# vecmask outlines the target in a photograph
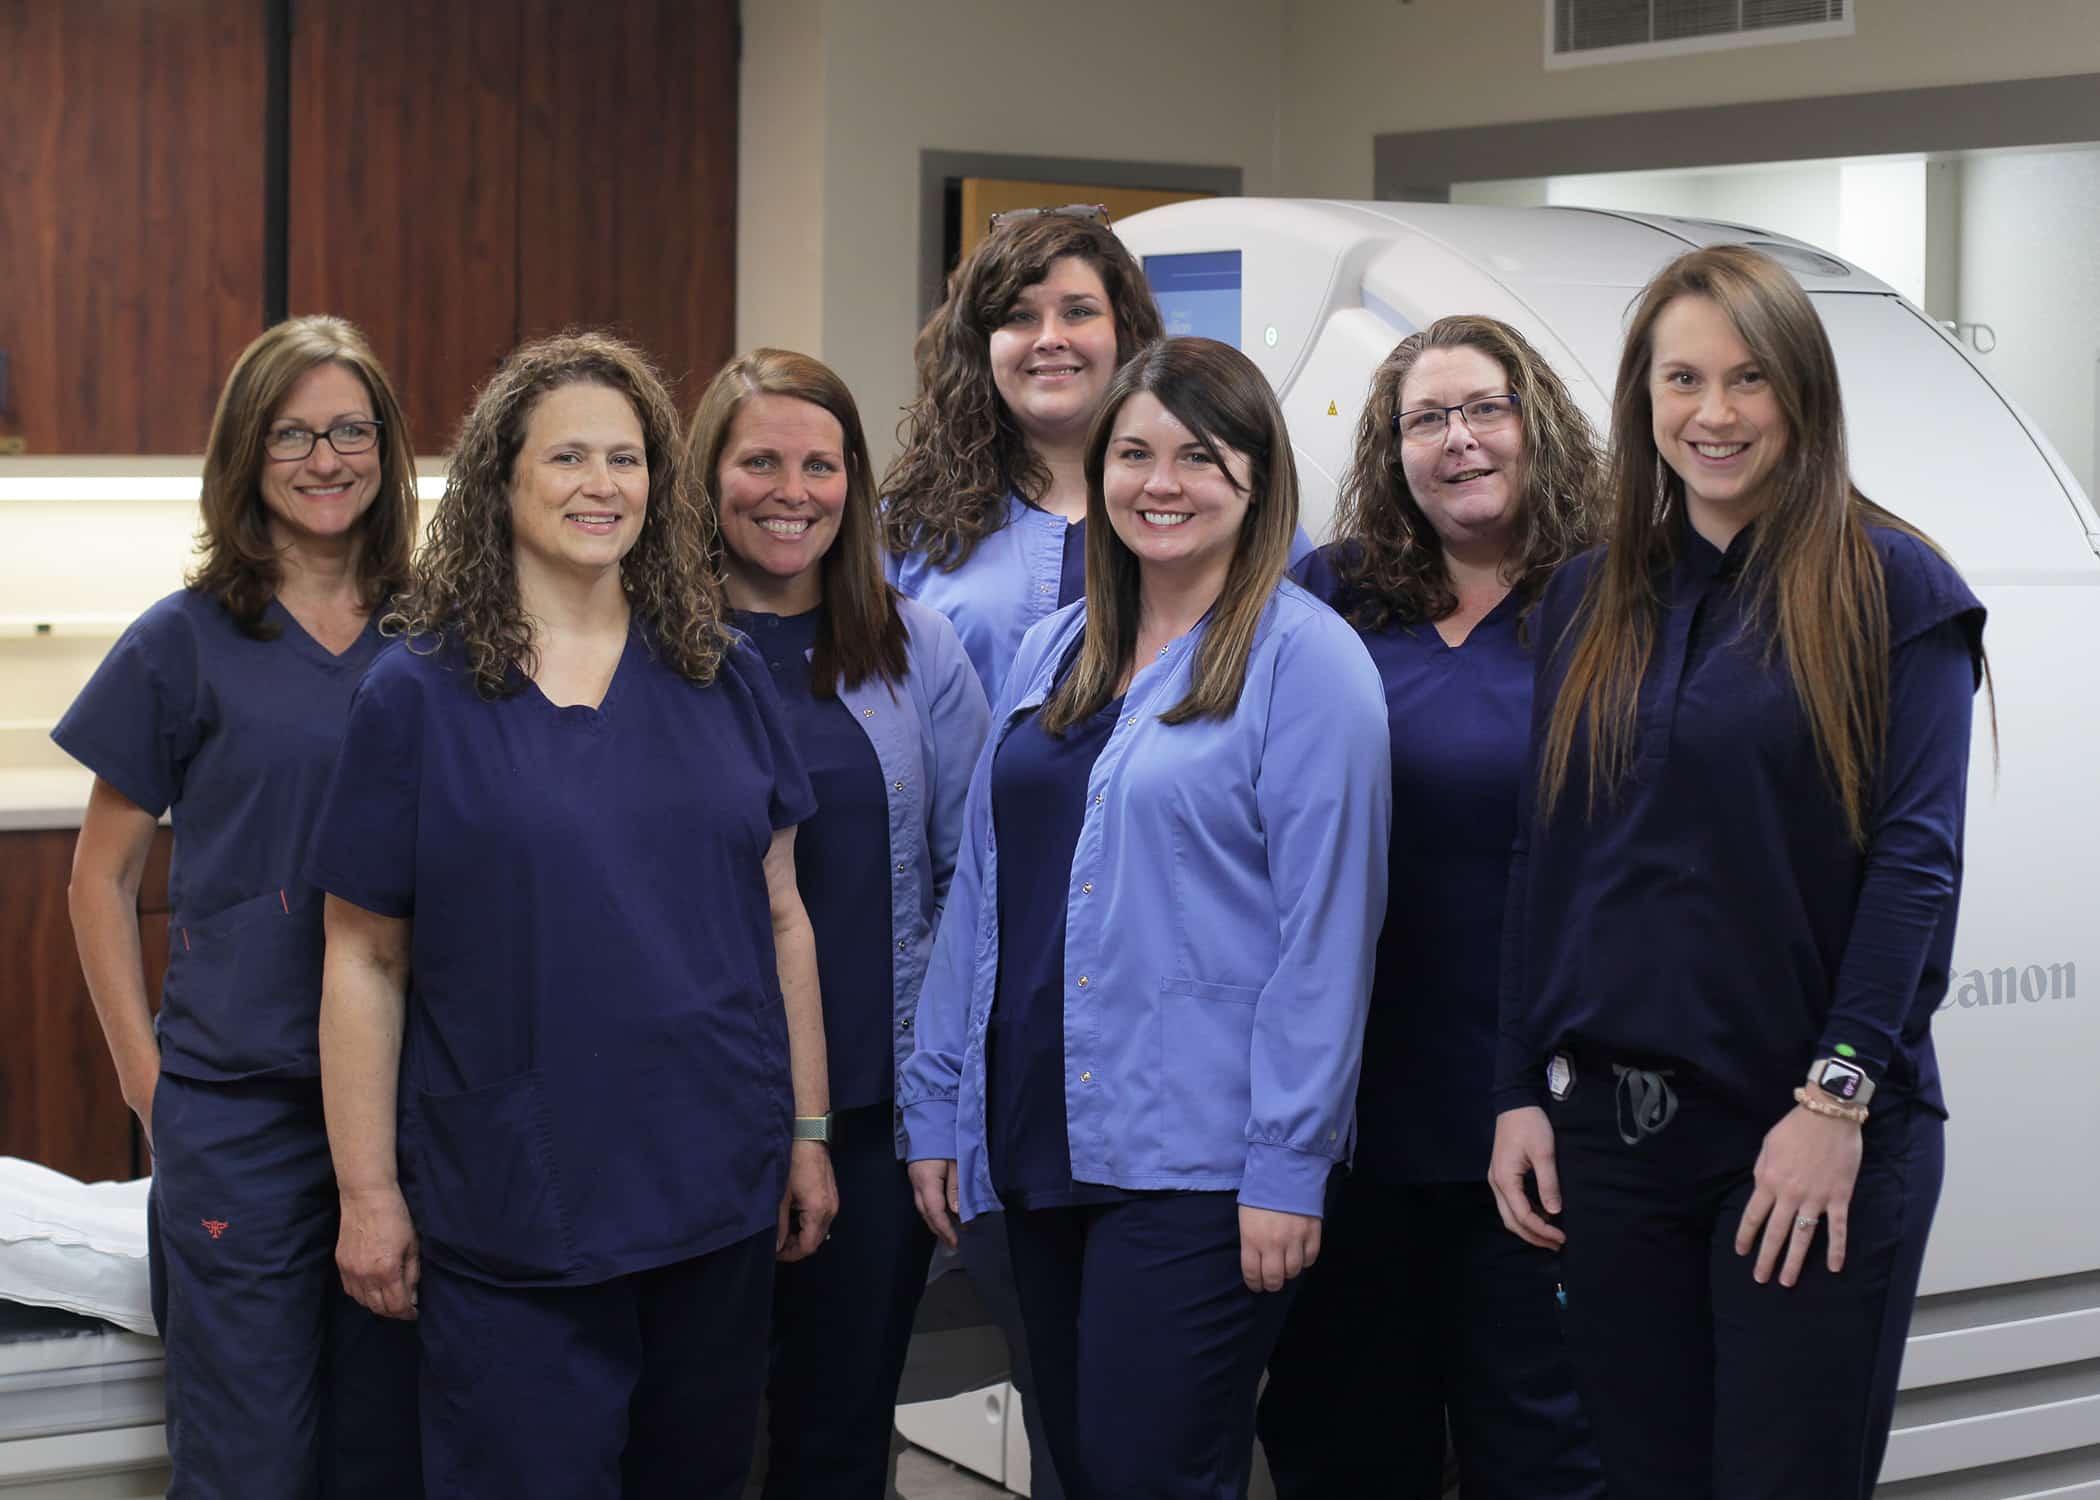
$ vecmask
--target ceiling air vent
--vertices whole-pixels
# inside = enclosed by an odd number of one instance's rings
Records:
[[[1722,48],[1853,35],[1853,0],[1544,0],[1546,19],[1546,66],[1553,68],[1654,58]]]

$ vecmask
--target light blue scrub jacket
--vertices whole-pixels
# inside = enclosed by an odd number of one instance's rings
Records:
[[[886,556],[888,579],[901,593],[937,609],[954,624],[989,702],[996,702],[1024,633],[1057,610],[1067,521],[1009,495],[1004,523],[981,539],[965,564],[945,573],[920,552]],[[1290,557],[1293,566],[1314,547],[1302,527],[1295,535]]]
[[[970,777],[989,726],[988,703],[952,626],[939,612],[902,597],[897,604],[907,631],[907,675],[900,689],[873,675],[856,687],[840,687],[840,697],[870,741],[882,771],[888,803],[892,945],[893,1055],[899,1077],[912,1052],[918,1002],[942,909],[954,874]],[[900,1159],[905,1153],[907,1138],[900,1119],[895,1136]]]
[[[1256,631],[1240,702],[1231,717],[1165,725],[1158,717],[1187,695],[1203,624],[1138,672],[1088,782],[1088,808],[1069,874],[1065,960],[1066,1113],[1074,1178],[1133,1189],[1237,1190],[1244,1205],[1318,1216],[1330,1170],[1350,1146],[1362,1035],[1386,893],[1391,760],[1383,689],[1358,633],[1296,584],[1282,583]],[[999,1210],[986,1162],[985,1036],[999,971],[998,853],[991,807],[991,769],[999,740],[1045,698],[1086,617],[1080,600],[1027,633],[971,782],[958,865],[920,1000],[917,1046],[899,1080],[911,1159],[958,1159],[963,1217]]]

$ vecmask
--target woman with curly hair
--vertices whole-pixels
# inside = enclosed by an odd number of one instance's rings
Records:
[[[1744,245],[1687,252],[1655,275],[1635,305],[1614,392],[1610,541],[1555,577],[1538,609],[1540,654],[1501,1007],[1491,1184],[1508,1227],[1530,1244],[1560,1247],[1567,1294],[1566,1331],[1614,1500],[1862,1500],[1875,1489],[1944,1160],[1944,1100],[1929,1026],[1946,992],[1959,899],[1974,692],[1985,679],[1983,606],[1927,538],[1862,495],[1850,477],[1836,359],[1811,300],[1781,265]]]
[[[1002,218],[950,279],[948,297],[923,328],[913,348],[919,387],[902,423],[904,448],[883,479],[891,579],[901,592],[947,614],[961,637],[989,700],[995,698],[1024,631],[1084,591],[1086,507],[1083,451],[1087,434],[1116,368],[1163,332],[1143,271],[1104,222],[1069,210]]]
[[[417,1494],[414,1336],[344,1298],[333,1270],[337,1195],[323,1119],[317,1026],[322,980],[322,905],[302,866],[358,676],[382,647],[377,615],[406,577],[417,508],[412,450],[393,387],[361,332],[341,318],[308,315],[275,325],[248,346],[228,376],[211,430],[203,468],[200,560],[186,588],[155,604],[123,634],[52,734],[95,774],[68,891],[82,965],[122,1086],[155,1157],[149,1213],[153,1306],[166,1349],[170,1495]],[[156,1017],[143,984],[138,892],[160,814],[173,822],[171,951]]]
[[[1496,1042],[1495,984],[1534,673],[1525,622],[1554,570],[1590,542],[1599,456],[1588,424],[1558,377],[1518,330],[1486,317],[1445,317],[1399,344],[1372,376],[1331,544],[1300,566],[1300,578],[1356,626],[1384,680],[1396,815],[1388,852],[1390,889],[1366,1034],[1353,1170],[1335,1176],[1329,1250],[1287,1322],[1261,1408],[1262,1442],[1282,1498],[1380,1494],[1429,1500],[1443,1493],[1447,1422],[1468,1500],[1587,1500],[1603,1491],[1557,1323],[1555,1256],[1509,1239],[1484,1180],[1493,1128],[1489,1092]],[[1393,1354],[1368,1375],[1358,1353],[1367,1338]]]
[[[524,345],[490,379],[467,416],[428,542],[390,626],[402,636],[360,685],[308,868],[328,897],[321,1054],[344,1219],[338,1259],[347,1291],[389,1318],[421,1317],[425,1484],[437,1496],[735,1496],[748,1467],[760,1393],[773,1262],[814,1252],[836,1207],[825,1147],[826,1075],[812,936],[794,884],[794,832],[814,803],[763,662],[729,633],[708,564],[714,536],[691,491],[676,410],[643,356],[615,339],[584,333]]]
[[[836,1241],[821,1255],[781,1270],[774,1294],[764,1492],[768,1500],[882,1500],[888,1492],[895,1399],[935,1238],[916,1213],[895,1101],[897,1069],[910,1053],[920,985],[956,861],[964,796],[987,726],[989,706],[951,625],[936,611],[895,594],[883,577],[874,483],[857,405],[838,374],[808,355],[762,347],[725,365],[700,397],[689,445],[702,499],[719,532],[732,618],[766,659],[820,806],[796,838],[797,880],[815,931],[833,1115],[830,1153],[843,1207]]]

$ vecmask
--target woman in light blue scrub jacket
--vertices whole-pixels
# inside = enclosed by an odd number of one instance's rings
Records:
[[[725,365],[699,400],[689,451],[719,543],[732,620],[765,660],[819,807],[797,830],[796,879],[814,930],[830,1085],[830,1154],[842,1212],[822,1253],[777,1271],[771,1337],[765,1500],[885,1500],[897,1388],[935,1239],[913,1209],[894,1075],[911,1050],[919,990],[953,869],[968,781],[987,729],[988,704],[954,630],[939,612],[896,595],[883,577],[873,479],[860,417],[846,384],[821,361],[790,351],[760,348]]]
[[[1296,475],[1280,411],[1264,377],[1239,351],[1207,339],[1166,339],[1118,372],[1084,451],[1088,490],[1087,597],[1029,631],[1016,656],[970,789],[961,849],[900,1090],[920,1211],[937,1232],[1003,1207],[1044,1424],[1066,1492],[1076,1496],[1237,1497],[1248,1482],[1256,1388],[1300,1272],[1317,1257],[1328,1175],[1350,1145],[1360,1048],[1386,887],[1391,765],[1382,684],[1360,636],[1283,575],[1297,523]]]

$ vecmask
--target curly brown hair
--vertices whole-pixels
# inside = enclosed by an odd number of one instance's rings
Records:
[[[530,674],[537,668],[534,626],[519,600],[511,509],[515,467],[531,413],[548,394],[572,383],[601,385],[626,396],[642,427],[650,490],[639,535],[619,566],[623,588],[658,658],[688,680],[704,686],[713,680],[730,641],[718,577],[711,566],[715,543],[711,515],[694,501],[680,419],[660,376],[640,349],[602,332],[574,331],[523,345],[514,351],[475,396],[449,462],[446,491],[433,516],[407,590],[383,624],[387,632],[407,636],[412,649],[429,653],[457,643],[485,700],[507,696],[523,686],[511,669]]]
[[[1044,280],[1056,260],[1074,256],[1092,266],[1102,280],[1115,319],[1119,365],[1163,334],[1161,318],[1141,268],[1109,227],[1074,215],[1051,213],[1001,223],[950,277],[947,297],[921,330],[913,347],[919,388],[897,429],[904,449],[889,467],[880,486],[888,499],[884,533],[891,553],[924,552],[935,565],[948,572],[964,563],[980,540],[1005,523],[1008,496],[1038,499],[1049,487],[1050,471],[1032,451],[994,386],[988,344],[1023,289]]]
[[[1401,464],[1402,439],[1395,426],[1403,383],[1424,353],[1439,349],[1473,348],[1499,363],[1516,397],[1525,446],[1509,568],[1513,589],[1533,603],[1554,569],[1590,545],[1596,533],[1603,457],[1590,425],[1556,373],[1516,328],[1484,316],[1450,316],[1436,321],[1398,344],[1375,371],[1359,422],[1352,462],[1344,478],[1333,524],[1338,609],[1355,625],[1366,630],[1445,619],[1457,609],[1440,538],[1412,494]]]
[[[263,617],[282,582],[280,552],[272,537],[259,485],[266,460],[264,436],[295,385],[314,368],[334,362],[361,379],[380,427],[379,491],[360,520],[356,568],[361,600],[367,609],[378,609],[407,581],[417,511],[416,472],[408,429],[392,384],[361,330],[344,318],[312,314],[280,322],[256,337],[237,359],[221,393],[209,435],[202,474],[198,562],[187,578],[188,587],[217,599],[244,633],[256,639],[273,639],[278,629]]]

